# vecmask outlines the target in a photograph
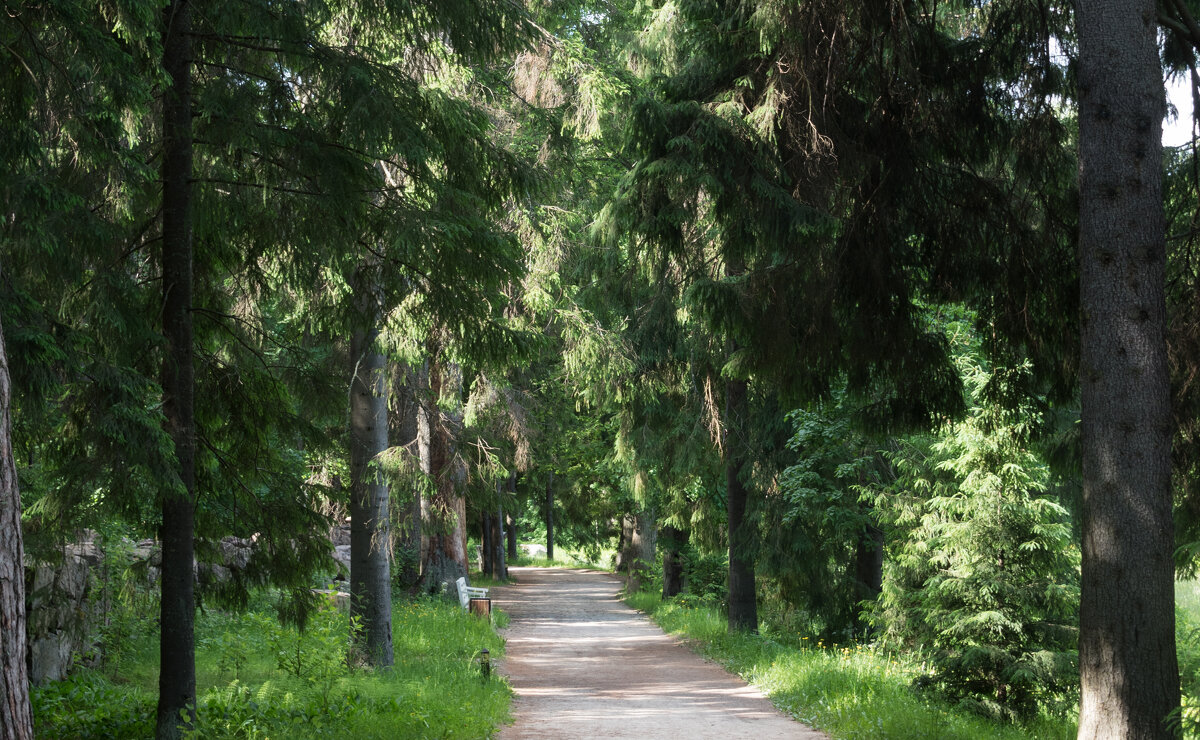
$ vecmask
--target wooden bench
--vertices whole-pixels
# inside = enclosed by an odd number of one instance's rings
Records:
[[[457,590],[461,606],[464,610],[468,610],[471,599],[487,599],[489,603],[487,613],[490,613],[490,601],[488,589],[484,588],[470,587],[467,583],[465,577],[459,577],[456,581]]]

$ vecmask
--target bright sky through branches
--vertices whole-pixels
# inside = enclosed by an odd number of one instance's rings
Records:
[[[1168,101],[1177,112],[1176,116],[1168,115],[1163,122],[1163,128],[1162,141],[1163,145],[1175,147],[1183,145],[1191,140],[1192,132],[1192,104],[1189,75],[1179,75],[1166,81],[1166,85]]]

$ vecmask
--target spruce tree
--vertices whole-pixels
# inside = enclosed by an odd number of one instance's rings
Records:
[[[1170,452],[1171,435],[1170,392],[1165,341],[1165,250],[1162,187],[1161,131],[1164,97],[1152,2],[1094,0],[1078,6],[1080,159],[1080,281],[1082,324],[1081,378],[1083,482],[1083,553],[1079,651],[1081,678],[1080,737],[1164,738],[1177,736],[1168,717],[1180,704],[1174,625],[1174,579]]]

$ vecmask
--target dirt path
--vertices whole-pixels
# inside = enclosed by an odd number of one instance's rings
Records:
[[[508,653],[497,669],[509,677],[516,694],[513,709],[516,723],[500,731],[501,740],[528,738],[636,738],[640,740],[722,738],[828,740],[826,736],[781,714],[762,694],[718,666],[702,659],[616,598],[621,584],[615,577],[601,572],[534,568],[512,568],[517,584],[492,589],[493,604],[509,613],[512,622],[504,632]]]

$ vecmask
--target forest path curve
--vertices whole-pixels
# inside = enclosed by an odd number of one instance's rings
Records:
[[[698,656],[617,598],[622,583],[612,575],[596,571],[516,567],[509,570],[517,582],[491,590],[493,604],[510,614],[510,624],[502,633],[507,641],[506,658],[498,663],[498,671],[507,676],[516,694],[513,707],[514,724],[501,729],[500,740],[538,739],[633,738],[644,740],[683,738],[828,740],[827,736],[783,715],[761,693],[721,667]]]

